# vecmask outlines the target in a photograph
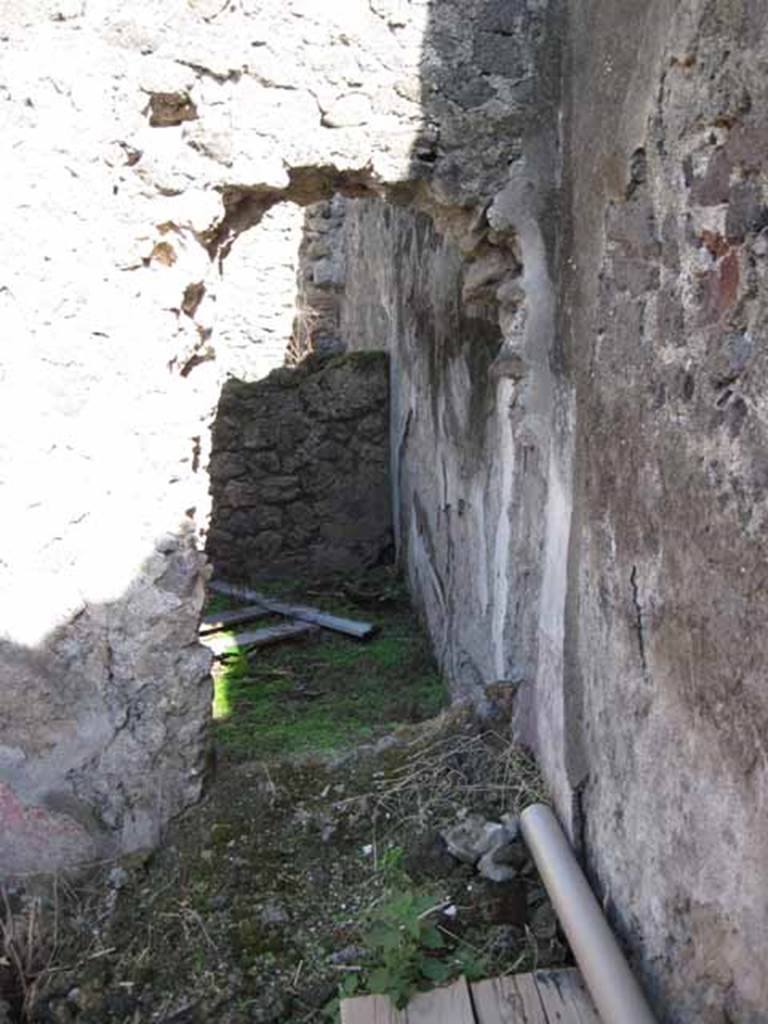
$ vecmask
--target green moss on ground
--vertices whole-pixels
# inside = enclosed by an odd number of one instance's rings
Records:
[[[294,642],[252,653],[236,650],[215,669],[214,736],[228,756],[238,759],[260,756],[289,756],[310,752],[326,753],[382,735],[401,723],[433,717],[446,702],[446,691],[419,622],[391,575],[381,575],[381,589],[363,588],[363,597],[351,597],[338,589],[340,582],[332,580],[302,588],[294,581],[261,585],[258,589],[291,601],[301,600],[342,616],[364,618],[378,626],[378,633],[368,641],[359,641],[324,630],[310,641]],[[366,606],[385,595],[384,606],[371,612]],[[210,611],[221,610],[221,604],[212,604]],[[259,625],[281,620],[259,620]]]
[[[33,921],[46,923],[55,944],[41,947],[29,1020],[35,1024],[172,1024],[307,1024],[337,1020],[339,983],[351,972],[372,988],[376,982],[382,923],[395,937],[413,909],[450,900],[456,910],[444,950],[407,948],[388,974],[397,993],[414,957],[424,981],[437,976],[436,957],[467,973],[467,949],[490,974],[562,963],[566,953],[535,869],[529,863],[512,885],[500,891],[446,854],[436,832],[464,807],[495,819],[541,797],[540,781],[532,763],[501,733],[487,732],[466,710],[451,708],[431,718],[445,700],[445,691],[400,580],[382,570],[356,579],[281,582],[258,587],[290,600],[375,622],[380,632],[366,644],[324,632],[314,640],[265,650],[249,660],[242,651],[217,668],[213,731],[218,749],[217,768],[202,802],[175,820],[159,849],[95,868],[91,876],[72,885],[57,881]],[[207,610],[218,611],[238,603],[216,596]],[[393,731],[382,745],[366,741]]]

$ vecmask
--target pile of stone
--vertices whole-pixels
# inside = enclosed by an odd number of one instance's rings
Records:
[[[475,866],[479,874],[490,881],[501,883],[511,881],[520,874],[529,859],[521,837],[518,818],[510,812],[501,816],[501,821],[490,821],[477,814],[464,814],[456,824],[441,831],[441,836],[445,842],[449,853],[459,861]]]

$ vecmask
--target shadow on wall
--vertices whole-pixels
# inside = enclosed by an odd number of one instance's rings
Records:
[[[213,429],[210,475],[213,503],[207,550],[216,572],[229,579],[246,581],[291,574],[315,575],[339,571],[352,572],[393,561],[388,440],[389,378],[387,355],[373,352],[330,356],[310,355],[298,367],[275,370],[264,380],[248,383],[230,379],[222,392]]]
[[[397,546],[417,602],[424,613],[440,662],[456,694],[482,703],[486,684],[525,681],[529,690],[536,673],[542,553],[548,486],[549,434],[555,398],[553,376],[556,152],[560,38],[554,27],[555,5],[535,2],[465,3],[438,0],[431,4],[422,53],[419,89],[422,124],[411,153],[409,185],[395,195],[348,200],[344,228],[346,264],[340,319],[342,340],[353,349],[387,348],[392,358],[392,468]]]
[[[200,557],[186,534],[163,540],[126,591],[116,600],[83,606],[67,623],[38,644],[4,643],[0,730],[0,868],[38,870],[153,842],[164,819],[200,794],[205,725],[209,715],[208,654],[197,645],[196,626],[204,591]],[[446,346],[466,343],[476,355],[481,389],[498,329],[486,300],[503,274],[517,266],[513,238],[491,237],[491,225],[473,215],[506,180],[508,164],[518,156],[521,118],[534,87],[524,65],[528,58],[515,33],[536,21],[540,0],[506,3],[437,1],[430,6],[420,75],[405,83],[419,127],[410,165],[397,182],[374,183],[369,167],[294,167],[288,170],[289,186],[272,190],[222,187],[225,217],[201,238],[213,260],[223,260],[235,239],[282,201],[304,206],[340,191],[351,197],[380,192],[395,204],[416,203],[456,236],[455,261],[465,242],[472,254],[472,274],[456,274],[445,302],[482,326],[468,338],[460,321],[453,320],[443,336]],[[386,491],[386,440],[380,441],[382,410],[373,407],[355,412],[362,462],[382,469],[375,487]],[[340,432],[322,441],[340,457],[318,486],[329,488],[346,474],[348,434]],[[372,5],[397,33],[400,3],[372,0]],[[509,120],[489,92],[501,78],[510,96]],[[430,311],[418,313],[421,326],[413,338],[434,344]],[[355,529],[371,521],[366,505],[349,510]],[[423,244],[431,228],[424,213],[417,220],[413,236]],[[248,467],[222,476],[242,489],[248,486]],[[195,287],[182,302],[182,312],[191,318],[200,296]],[[436,394],[445,395],[436,347],[432,349]],[[317,402],[329,428],[346,423],[344,414],[334,423],[325,397]],[[184,377],[209,358],[207,346],[186,364]],[[293,473],[278,463],[282,487],[290,494]],[[312,509],[295,513],[296,530],[307,528]],[[434,427],[441,433],[446,416],[438,401]],[[248,454],[260,451],[269,464],[274,452],[255,443]],[[454,436],[457,449],[468,435],[459,421]],[[432,460],[424,470],[436,479],[443,466]],[[470,404],[469,421],[474,432],[481,415]],[[370,389],[378,402],[387,389],[380,383]],[[378,542],[376,558],[386,557],[388,542]],[[403,281],[403,304],[413,298]],[[503,74],[509,63],[517,85]],[[266,503],[260,498],[251,506],[262,512]],[[226,395],[239,399],[237,383]],[[379,513],[389,499],[374,502]],[[327,372],[347,373],[342,365]]]
[[[32,648],[0,639],[0,663],[3,667],[0,719],[0,878],[58,870],[155,844],[167,820],[200,797],[204,777],[211,695],[210,653],[198,644],[197,627],[204,597],[205,563],[187,530],[161,538],[125,592],[114,601],[83,605],[76,614]]]

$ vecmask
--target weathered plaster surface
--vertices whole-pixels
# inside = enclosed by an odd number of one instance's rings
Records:
[[[205,571],[192,542],[207,520],[208,425],[226,377],[258,378],[287,335],[301,208],[343,196],[342,255],[311,250],[313,282],[338,288],[327,311],[329,341],[392,352],[392,462],[397,542],[454,691],[491,708],[500,691],[516,691],[515,728],[537,751],[563,817],[668,1022],[766,1022],[767,910],[763,875],[768,858],[765,665],[766,387],[766,13],[756,0],[565,4],[535,0],[329,5],[312,0],[222,6],[219,0],[125,3],[0,2],[0,93],[5,252],[0,300],[6,345],[0,351],[3,517],[0,690],[0,871],[52,866],[151,841],[164,820],[200,792],[208,666],[194,639]]]
[[[567,165],[571,224],[564,256],[563,321],[576,393],[575,521],[569,569],[568,666],[563,682],[570,737],[567,755],[570,785],[579,786],[588,860],[614,919],[634,946],[665,1021],[768,1021],[768,899],[765,881],[768,847],[766,732],[768,705],[765,683],[766,375],[766,77],[768,11],[752,3],[701,2],[678,5],[588,4],[585,19],[574,19]]]
[[[209,424],[226,377],[260,377],[270,357],[270,339],[287,332],[287,287],[299,208],[341,193],[379,195],[427,209],[474,263],[468,287],[481,305],[517,263],[513,231],[476,223],[478,210],[506,184],[509,161],[519,161],[523,137],[537,121],[530,108],[544,54],[554,67],[546,37],[546,3],[358,2],[332,7],[314,0],[223,5],[217,0],[93,4],[80,0],[5,0],[0,9],[4,255],[0,297],[7,346],[1,351],[4,524],[0,610],[4,647],[1,716],[7,820],[18,820],[17,803],[36,814],[55,793],[56,815],[81,822],[76,858],[142,843],[199,790],[198,766],[204,754],[205,657],[194,642],[204,574],[191,542],[207,524]],[[38,847],[21,847],[29,870],[57,859],[53,830],[49,859],[38,860]],[[27,727],[24,694],[34,691],[39,723]],[[446,408],[460,405],[465,380],[456,378]],[[174,582],[178,608],[159,583],[168,573]],[[37,747],[42,722],[50,729],[49,748]],[[60,646],[67,648],[71,674],[62,676]],[[504,590],[504,576],[495,573],[490,586]],[[168,537],[178,539],[179,552],[164,549]],[[509,629],[505,614],[497,622],[497,636]],[[7,856],[0,858],[1,870],[18,868]]]
[[[0,782],[0,871],[35,870],[153,841],[166,818],[199,794],[205,744],[208,657],[196,644],[196,624],[203,593],[203,562],[192,547],[207,518],[209,425],[226,376],[259,377],[272,358],[270,338],[289,335],[293,312],[286,290],[295,273],[302,205],[327,197],[338,184],[352,189],[407,180],[423,123],[418,69],[427,8],[353,3],[332,12],[316,1],[227,5],[201,0],[141,3],[5,0],[0,6],[0,158],[3,168],[3,255],[0,288],[4,343],[0,351],[3,539],[0,549]]]
[[[527,4],[479,5],[477,18],[468,27],[449,4],[434,6],[426,46],[438,47],[442,62],[427,66],[426,108],[439,110],[439,123],[462,135],[478,187],[474,207],[443,210],[428,201],[421,204],[434,218],[372,199],[348,200],[344,224],[345,280],[341,309],[341,338],[351,349],[388,347],[392,360],[392,475],[395,493],[395,529],[400,554],[455,693],[485,703],[484,686],[495,682],[531,690],[535,674],[540,563],[554,389],[550,361],[554,345],[555,253],[551,208],[557,164],[558,37],[553,7]],[[508,105],[480,107],[471,116],[461,112],[455,68],[467,46],[467,31],[474,50],[467,78],[480,93],[488,74],[495,83],[502,68],[507,80],[497,87]],[[428,197],[441,192],[441,181],[458,157],[439,149]],[[491,73],[489,50],[506,39],[504,61]]]

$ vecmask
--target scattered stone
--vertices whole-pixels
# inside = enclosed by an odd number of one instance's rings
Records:
[[[276,901],[269,901],[262,908],[260,914],[261,921],[266,925],[280,925],[288,923],[289,916],[284,907]]]
[[[367,956],[367,952],[366,948],[359,945],[351,944],[329,955],[328,959],[331,964],[351,964],[356,963]]]
[[[480,858],[477,865],[478,872],[485,878],[494,882],[500,883],[512,880],[516,876],[517,872],[515,868],[507,864],[499,862],[496,858],[505,854],[505,847],[498,847],[489,851]]]
[[[445,840],[448,851],[451,855],[462,862],[474,865],[487,851],[503,842],[506,834],[502,824],[487,821],[479,815],[468,815],[463,821],[441,832],[441,836]]]
[[[501,822],[504,826],[508,843],[512,842],[518,838],[520,834],[520,825],[518,816],[510,812],[507,812],[501,815]]]
[[[492,848],[480,858],[477,867],[479,873],[490,881],[499,882],[509,881],[519,874],[529,861],[526,850],[522,843],[518,841],[509,841],[505,840]]]
[[[321,888],[327,886],[331,880],[331,874],[325,866],[317,864],[313,864],[307,870],[307,877],[311,884],[317,888]]]
[[[320,829],[320,833],[321,841],[325,844],[331,843],[336,836],[338,831],[337,824],[331,820],[327,820],[322,823]]]
[[[107,883],[110,888],[116,891],[120,891],[127,885],[129,877],[128,872],[120,866],[115,866],[110,872],[108,876]]]
[[[455,859],[450,853],[445,839],[442,834],[437,833],[425,837],[418,841],[406,851],[403,857],[403,866],[408,875],[416,882],[427,879],[433,879],[446,878],[458,869]]]

